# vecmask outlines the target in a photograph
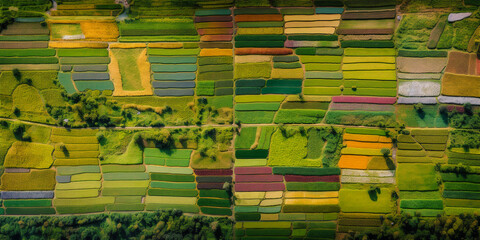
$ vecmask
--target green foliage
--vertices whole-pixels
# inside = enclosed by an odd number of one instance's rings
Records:
[[[480,113],[476,111],[470,114],[465,113],[461,113],[454,110],[454,111],[443,114],[442,117],[447,118],[449,123],[450,127],[456,128],[471,129],[476,129],[480,128]]]
[[[399,124],[396,123],[392,112],[378,112],[356,111],[355,112],[349,111],[329,111],[326,117],[326,123],[331,124],[355,125],[357,126],[361,125],[365,126],[386,127],[394,127]]]
[[[200,216],[191,217],[189,216],[184,216],[180,210],[171,210],[151,213],[141,212],[133,214],[123,214],[117,213],[74,216],[62,216],[16,217],[2,218],[0,221],[3,227],[0,231],[0,237],[7,239],[37,238],[60,239],[125,239],[129,238],[148,239],[205,239],[209,238],[224,239],[232,235],[232,221],[226,218],[216,218]]]
[[[26,126],[22,123],[17,122],[13,122],[10,126],[10,130],[17,140],[26,141],[30,141],[31,139],[30,135],[28,134],[26,130]]]
[[[414,108],[417,112],[419,114],[423,113],[423,107],[424,107],[422,103],[416,103],[415,105],[414,103]]]
[[[439,18],[439,14],[435,13],[430,13],[426,14],[412,14],[404,15],[397,30],[396,39],[395,44],[401,49],[426,49],[427,41],[429,40],[430,34],[432,30],[435,26]]]
[[[389,157],[390,153],[390,149],[386,148],[382,148],[381,151],[382,155],[385,157]]]
[[[449,49],[453,47],[453,41],[454,31],[453,24],[449,23],[448,22],[437,44],[437,48],[440,49]]]
[[[20,81],[22,76],[21,72],[16,68],[14,69],[12,70],[14,71],[12,71],[15,78],[16,79],[18,80],[16,81]]]
[[[156,147],[161,148],[171,148],[174,142],[172,137],[170,131],[166,129],[159,129],[161,130],[157,130],[145,131],[140,134],[141,138],[147,141],[152,141],[155,145]]]
[[[53,118],[57,120],[57,125],[68,127],[105,126],[110,126],[121,125],[125,120],[124,116],[117,103],[106,97],[110,94],[106,91],[92,90],[80,93],[76,93],[64,97],[67,103],[66,107],[51,107],[47,106],[47,111]]]
[[[461,147],[467,150],[471,148],[480,148],[480,134],[478,131],[474,130],[454,130],[450,132],[450,141],[448,147],[450,148]]]
[[[480,20],[480,12],[478,11],[475,13],[470,17],[454,23],[453,22],[454,32],[453,47],[459,50],[467,51],[465,50],[467,50],[470,39],[480,23],[479,18]]]
[[[478,222],[480,218],[479,216],[468,213],[458,215],[444,216],[438,216],[434,218],[424,218],[420,216],[420,214],[413,216],[407,213],[394,216],[388,214],[378,231],[369,231],[361,233],[353,231],[345,238],[350,240],[357,239],[440,239],[471,239],[471,240],[480,238],[480,234],[478,231]]]

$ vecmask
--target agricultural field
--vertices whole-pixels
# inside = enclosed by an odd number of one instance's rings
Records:
[[[480,220],[480,60],[480,4],[473,0],[384,0],[240,0],[127,0],[35,0],[0,0],[0,209],[1,239],[338,239],[480,239],[476,223]]]

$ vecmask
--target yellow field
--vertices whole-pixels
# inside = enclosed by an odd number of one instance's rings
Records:
[[[480,77],[478,76],[461,75],[457,74],[445,73],[442,80],[442,95],[452,96],[473,97],[480,97]]]
[[[286,199],[285,201],[285,205],[323,205],[338,204],[339,202],[338,198],[329,198],[325,199]]]
[[[80,23],[80,25],[81,29],[87,40],[106,41],[116,41],[119,35],[119,31],[116,23],[114,22],[105,22],[89,21],[85,21]]]
[[[108,43],[104,42],[82,42],[62,41],[50,41],[49,44],[49,48],[108,48]]]
[[[390,143],[392,142],[391,139],[383,136],[374,135],[370,135],[354,134],[345,133],[343,139],[346,140],[356,141],[367,142],[373,142]]]
[[[334,198],[338,197],[338,193],[337,191],[323,192],[317,192],[299,191],[290,191],[286,192],[285,198]]]

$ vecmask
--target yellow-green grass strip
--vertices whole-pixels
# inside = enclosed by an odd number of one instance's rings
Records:
[[[117,173],[104,173],[103,176],[104,180],[108,181],[112,181],[131,180],[147,180],[150,178],[149,177],[148,173],[142,172],[121,172]]]
[[[395,49],[383,48],[348,48],[344,50],[345,57],[346,56],[363,56],[367,57],[378,56],[396,56],[396,52]]]
[[[83,173],[100,173],[100,167],[98,166],[60,166],[62,167],[57,167],[57,175],[71,175]]]
[[[189,168],[177,167],[165,167],[161,166],[147,165],[147,172],[150,173],[164,173],[177,174],[181,174],[188,175],[193,174],[193,170]]]
[[[197,198],[195,197],[174,197],[154,196],[146,196],[145,201],[146,204],[152,203],[163,204],[179,204],[192,205],[196,205]]]
[[[133,181],[104,181],[103,183],[103,187],[106,188],[126,188],[130,187],[135,188],[147,188],[149,184],[149,181],[147,180],[137,180]]]
[[[396,62],[396,58],[394,57],[361,57],[347,56],[343,58],[343,62],[344,64],[355,63],[389,63],[393,64]]]
[[[74,190],[68,189],[70,190],[56,190],[55,193],[56,198],[60,199],[65,198],[84,198],[97,197],[99,194],[100,190],[98,189],[86,189]]]
[[[99,149],[99,145],[97,144],[64,144],[63,146],[65,147],[68,152],[79,151],[98,151]],[[58,151],[63,151],[60,146],[62,145],[58,144],[56,145],[55,146],[55,150]]]
[[[59,151],[55,151],[54,153],[54,157],[57,158],[94,158],[98,157],[99,153],[99,151],[77,151],[67,152]]]
[[[88,189],[99,189],[101,186],[101,182],[99,181],[77,181],[79,182],[61,183],[57,183],[56,188],[56,190],[69,190]]]
[[[194,182],[165,182],[157,181],[153,181],[150,183],[150,187],[153,188],[159,188],[178,189],[195,189],[196,187],[196,183]]]
[[[80,174],[72,175],[71,178],[71,182],[82,181],[98,181],[101,179],[102,175],[99,173],[82,173],[84,174]]]
[[[381,156],[383,155],[380,150],[381,149],[377,149],[359,148],[354,148],[350,147],[349,149],[348,147],[342,149],[342,155],[357,155],[376,156]]]
[[[341,70],[348,71],[367,70],[395,70],[396,68],[395,64],[383,63],[344,63]]]

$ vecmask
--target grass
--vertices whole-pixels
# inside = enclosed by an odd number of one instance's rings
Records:
[[[355,111],[329,111],[326,117],[326,123],[331,124],[339,124],[361,126],[359,125],[368,126],[379,126],[383,125],[390,126],[395,126],[394,113],[390,112],[377,112]]]
[[[61,38],[66,35],[77,35],[82,34],[80,24],[52,24],[51,27],[51,32],[52,38],[56,39],[57,38]]]
[[[36,56],[40,57],[45,56],[55,56],[56,52],[55,49],[4,49],[0,51],[0,56],[3,57],[25,57]]]
[[[31,171],[30,173],[4,173],[1,178],[1,190],[16,191],[42,190],[53,190],[55,186],[55,170],[39,170],[35,171]]]
[[[238,149],[250,149],[255,140],[256,133],[257,131],[257,127],[244,127],[246,128],[242,128],[240,134],[238,134],[235,140],[235,148]]]
[[[240,121],[242,123],[252,124],[259,123],[272,123],[275,116],[276,111],[236,111],[235,114],[236,120]]]
[[[438,186],[436,178],[436,173],[433,165],[425,164],[399,164],[397,171],[397,185],[400,190],[410,190],[414,191],[417,190],[421,191],[432,190],[437,190]]]
[[[140,72],[137,62],[139,55],[145,50],[141,48],[135,48],[133,49],[111,49],[112,53],[118,62],[118,67],[120,71],[122,78],[122,86],[124,90],[134,91],[135,90],[143,90],[140,79],[141,79]]]
[[[467,18],[457,22],[453,23],[454,31],[453,47],[459,50],[465,51],[467,50],[470,39],[479,25],[479,20],[480,14],[477,9],[477,12],[472,15],[472,17]]]
[[[422,113],[417,112],[412,105],[397,105],[397,112],[396,116],[398,121],[405,124],[406,126],[411,127],[433,128],[434,127],[448,127],[448,120],[443,118],[438,113],[438,106],[434,105],[424,105]]]
[[[280,106],[280,103],[237,103],[234,109],[237,111],[277,111]]]
[[[213,106],[218,109],[226,107],[227,108],[233,108],[233,96],[217,96],[215,97],[211,97],[207,98],[207,100],[208,104]]]
[[[193,20],[185,18],[165,18],[163,19],[152,19],[138,20],[130,23],[120,22],[119,27],[121,37],[122,36],[150,36],[173,35],[198,35],[194,25]]]
[[[403,16],[402,20],[396,32],[396,37],[395,44],[401,49],[427,49],[427,43],[429,39],[431,31],[435,26],[440,16],[439,14],[435,13],[427,13],[423,14],[410,14]]]
[[[242,103],[261,102],[282,102],[285,98],[285,96],[275,95],[245,95],[243,96],[235,96],[234,100],[235,100],[236,103]]]
[[[45,107],[43,100],[39,93],[37,89],[31,86],[24,84],[18,86],[15,90],[12,95],[13,102],[13,106],[18,108],[20,111],[20,115],[18,116],[20,119],[32,121],[37,122],[52,122],[53,120],[48,114]]]
[[[57,53],[58,57],[108,57],[108,50],[106,49],[95,49],[85,48],[81,48],[79,49],[59,49]]]
[[[437,44],[437,48],[440,49],[449,49],[453,47],[454,29],[453,24],[449,23],[447,23],[442,34],[441,35],[439,40]]]
[[[192,160],[191,167],[197,169],[226,169],[231,167],[233,158],[232,157],[232,152],[218,152],[215,159],[208,157],[202,157],[199,152],[195,151],[193,157],[192,155]]]
[[[261,132],[258,140],[258,144],[256,149],[269,149],[270,147],[271,137],[275,130],[276,129],[272,126],[265,126],[261,128]]]
[[[42,144],[38,143],[20,142],[15,142],[11,147],[8,152],[5,158],[4,167],[21,168],[48,168],[52,165],[53,161],[52,156],[51,156],[54,149],[51,145]]]
[[[339,196],[340,204],[342,212],[367,213],[388,213],[392,212],[393,208],[393,203],[391,200],[391,190],[386,188],[380,188],[380,192],[370,192],[365,189],[344,189],[342,188],[339,192]],[[353,198],[356,201],[352,201]]]
[[[64,90],[56,89],[49,89],[41,91],[42,96],[46,103],[47,104],[53,107],[63,107],[67,104],[66,103],[62,95],[63,91]]]
[[[142,155],[143,153],[142,149],[138,145],[134,140],[133,138],[132,138],[128,145],[128,146],[124,153],[120,155],[114,156],[116,155],[108,155],[108,156],[103,162],[102,160],[102,164],[108,164],[112,163],[117,164],[141,164],[143,161]]]
[[[322,132],[318,130],[314,129],[310,129],[308,132],[307,153],[307,158],[312,159],[316,159],[320,158],[325,142],[322,138]]]
[[[103,164],[141,164],[143,161],[143,151],[134,140],[134,133],[131,131],[103,131],[104,140],[100,142],[100,152],[103,159],[101,162]]]
[[[250,78],[269,78],[271,74],[272,68],[271,64],[269,63],[245,63],[241,64],[236,64],[235,67],[235,79]]]
[[[326,111],[325,110],[305,109],[282,109],[280,110],[279,110],[275,118],[275,123],[295,123],[308,124],[317,123],[321,122],[321,121],[325,115]]]
[[[393,28],[395,24],[395,20],[391,19],[381,19],[379,20],[345,20],[341,21],[341,23],[339,27],[339,29],[376,29]]]
[[[277,129],[273,135],[271,141],[270,158],[269,156],[268,165],[275,166],[304,166],[305,162],[304,159],[307,155],[307,137],[303,135],[298,131],[295,131],[294,134],[289,137],[284,136],[281,130]]]
[[[193,97],[166,97],[142,96],[140,97],[112,97],[112,99],[116,100],[120,105],[129,104],[141,105],[155,107],[164,107],[168,106],[173,109],[171,114],[165,114],[162,116],[165,124],[180,125],[184,125],[185,122],[191,122],[195,114],[189,106],[189,103],[193,102]],[[131,123],[127,122],[127,125],[133,124],[139,120],[148,120],[148,115],[140,114],[142,115],[134,115]]]

